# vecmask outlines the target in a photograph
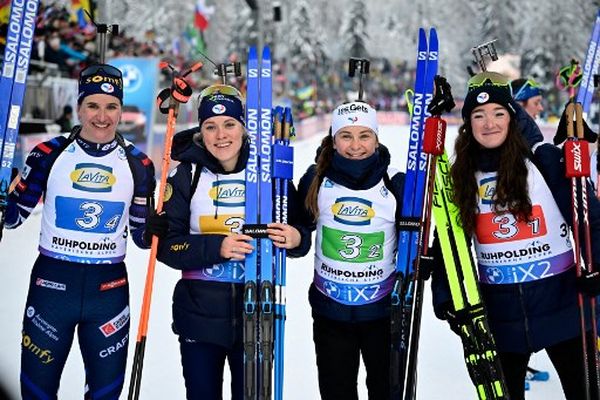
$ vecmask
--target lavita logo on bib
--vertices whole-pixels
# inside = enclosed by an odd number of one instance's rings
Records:
[[[116,181],[116,177],[112,174],[112,168],[104,165],[89,163],[76,164],[75,170],[70,173],[70,178],[73,183],[73,188],[76,189],[89,192],[110,192]]]
[[[348,225],[369,225],[371,220],[375,215],[371,202],[357,197],[342,197],[337,199],[331,208],[334,216],[334,220],[337,222]]]
[[[212,200],[214,206],[234,207],[243,206],[245,203],[245,182],[242,180],[224,180],[222,181],[214,182],[209,191],[209,196]]]

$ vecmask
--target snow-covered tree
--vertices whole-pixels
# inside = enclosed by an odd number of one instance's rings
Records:
[[[369,37],[368,30],[368,12],[363,0],[351,0],[343,19],[340,30],[341,43],[347,57],[357,57],[364,58],[370,56],[367,47],[367,42]]]
[[[313,13],[314,9],[307,0],[297,0],[291,11],[290,23],[288,36],[289,50],[288,57],[290,62],[289,67],[298,72],[302,72],[310,74],[314,74],[327,63],[328,58],[321,37],[321,30],[317,24]]]

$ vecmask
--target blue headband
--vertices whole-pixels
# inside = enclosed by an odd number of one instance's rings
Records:
[[[84,98],[90,95],[97,94],[106,94],[117,98],[122,105],[123,103],[123,81],[122,76],[115,73],[111,73],[115,68],[109,65],[101,65],[94,65],[83,70],[80,75],[79,84],[78,104],[81,104]]]
[[[519,101],[525,101],[532,97],[542,95],[542,92],[539,86],[533,86],[527,80],[523,85],[517,92],[514,97],[514,100]]]
[[[244,114],[244,108],[241,100],[237,97],[219,93],[206,96],[202,98],[198,110],[199,125],[201,126],[203,122],[212,117],[217,116],[228,116],[233,118],[245,125]]]

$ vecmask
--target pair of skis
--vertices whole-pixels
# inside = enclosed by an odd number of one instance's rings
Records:
[[[576,102],[581,104],[584,115],[587,115],[589,112],[594,91],[593,75],[598,73],[598,69],[600,64],[600,50],[598,46],[600,42],[600,10],[598,10],[588,47],[585,62],[583,66],[583,72],[580,85],[577,96]]]
[[[0,79],[0,240],[2,235],[8,198],[11,175],[16,148],[26,87],[26,81],[32,49],[39,0],[32,0],[20,1],[12,0],[7,28],[6,43]]]
[[[264,47],[260,64],[256,49],[251,47],[248,54],[246,117],[246,124],[250,147],[250,153],[246,169],[246,188],[244,232],[255,237],[252,243],[255,249],[245,260],[244,308],[243,313],[244,379],[244,398],[248,400],[271,399],[273,384],[272,380],[273,360],[275,354],[275,399],[281,399],[283,395],[283,376],[285,304],[285,251],[277,249],[274,253],[272,243],[266,234],[266,224],[273,221],[273,193],[275,197],[275,222],[287,223],[287,183],[292,179],[293,161],[289,140],[292,123],[290,109],[276,109],[273,122],[270,48]],[[273,133],[277,139],[273,145]]]
[[[427,107],[433,95],[433,84],[438,64],[438,42],[436,30],[431,28],[429,34],[429,45],[425,30],[421,28],[419,32],[416,78],[410,124],[409,148],[399,231],[396,267],[396,278],[391,296],[391,342],[390,365],[390,390],[392,399],[413,399],[416,395],[417,356],[424,287],[424,280],[419,274],[420,255],[428,248],[430,195],[428,189],[432,180],[431,156],[423,147],[423,138]]]

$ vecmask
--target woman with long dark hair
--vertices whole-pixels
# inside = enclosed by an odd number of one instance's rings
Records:
[[[594,295],[598,293],[598,276],[585,276],[577,278],[570,232],[572,220],[571,193],[570,181],[566,178],[562,151],[552,145],[539,143],[530,148],[517,123],[517,105],[512,98],[508,80],[499,73],[486,72],[472,77],[462,111],[463,121],[455,146],[455,156],[450,172],[453,181],[454,201],[458,207],[461,225],[474,244],[481,291],[488,313],[490,328],[495,340],[511,400],[524,399],[524,383],[528,361],[532,353],[545,349],[558,373],[566,398],[570,400],[585,398],[582,343],[577,294]],[[444,273],[439,269],[433,273],[434,304],[438,317],[451,320],[451,310]],[[600,237],[600,203],[591,199],[590,208],[592,236]],[[600,243],[595,240],[591,256],[594,261],[600,259]]]

